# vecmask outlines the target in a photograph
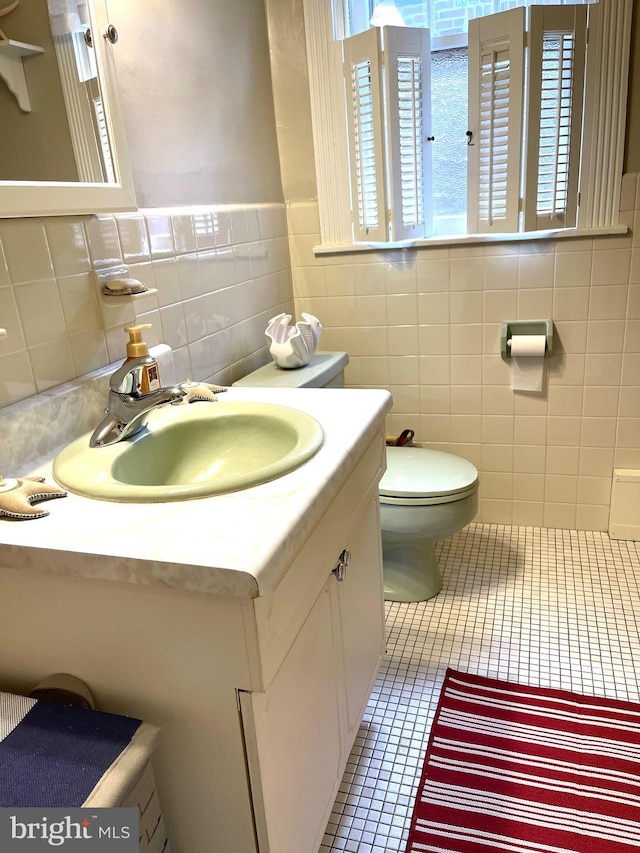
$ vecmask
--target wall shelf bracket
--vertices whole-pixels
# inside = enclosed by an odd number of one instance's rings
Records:
[[[43,53],[44,49],[38,46],[9,39],[0,40],[0,75],[4,80],[8,87],[15,97],[22,112],[30,112],[31,108],[22,58]]]

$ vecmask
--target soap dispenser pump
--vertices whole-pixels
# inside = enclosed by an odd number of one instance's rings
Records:
[[[129,335],[129,340],[126,346],[127,357],[123,363],[126,364],[131,361],[138,358],[149,356],[149,352],[147,344],[142,339],[142,332],[146,329],[151,328],[151,324],[143,324],[133,325],[124,327],[124,331]],[[139,390],[140,394],[147,394],[151,392],[159,390],[161,386],[157,360],[153,359],[147,364],[143,366],[141,373],[141,380]]]

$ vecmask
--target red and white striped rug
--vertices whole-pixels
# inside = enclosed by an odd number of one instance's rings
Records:
[[[640,705],[551,689],[531,687],[447,670],[434,722],[416,801],[406,853],[491,853],[498,850],[507,853],[627,853],[640,850]]]

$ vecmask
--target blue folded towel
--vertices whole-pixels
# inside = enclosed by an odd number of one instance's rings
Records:
[[[97,783],[129,743],[141,724],[140,720],[113,714],[30,699],[26,697],[0,692],[0,807],[81,807]]]

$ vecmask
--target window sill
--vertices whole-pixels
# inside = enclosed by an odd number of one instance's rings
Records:
[[[498,243],[528,242],[600,237],[625,235],[629,233],[628,225],[616,225],[590,228],[552,229],[543,231],[494,234],[482,234],[442,236],[390,243],[355,243],[336,245],[318,245],[313,247],[313,253],[318,256],[370,252],[382,252],[396,250],[446,247]]]

